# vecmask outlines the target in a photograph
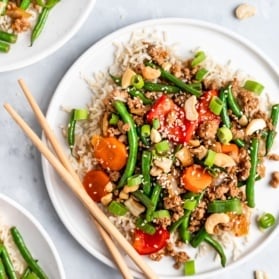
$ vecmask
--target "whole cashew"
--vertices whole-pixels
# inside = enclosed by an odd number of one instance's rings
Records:
[[[227,214],[223,213],[213,213],[215,214],[211,214],[207,219],[205,223],[205,230],[210,234],[215,234],[214,230],[217,225],[222,223],[228,223],[230,220],[229,216]]]

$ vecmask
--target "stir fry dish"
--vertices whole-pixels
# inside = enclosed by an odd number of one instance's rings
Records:
[[[10,51],[11,44],[17,43],[18,34],[26,32],[31,30],[30,41],[31,47],[40,35],[43,30],[47,20],[49,14],[51,10],[60,0],[17,0],[0,0],[0,52],[6,53]]]
[[[94,109],[98,96],[85,108],[76,108],[72,110],[67,130],[67,139],[77,170],[90,197],[102,207],[111,220],[127,238],[139,254],[148,255],[150,259],[157,261],[166,256],[174,258],[174,268],[183,268],[185,275],[195,274],[195,261],[187,254],[187,247],[198,247],[205,242],[214,249],[220,257],[220,264],[225,267],[227,260],[225,250],[218,236],[228,232],[234,238],[248,235],[251,222],[251,212],[255,205],[255,183],[265,176],[264,158],[269,154],[275,138],[279,109],[279,104],[267,104],[270,111],[260,109],[260,99],[265,89],[261,83],[253,79],[242,80],[236,76],[224,74],[226,69],[210,68],[206,52],[198,49],[189,59],[181,59],[174,55],[170,49],[163,44],[143,40],[135,43],[126,53],[116,59],[117,69],[105,75],[100,102],[99,118]],[[267,213],[258,220],[259,227],[266,229],[274,225],[276,221],[272,213]]]
[[[26,279],[47,279],[48,277],[43,270],[39,264],[37,259],[34,258],[26,245],[24,240],[18,228],[14,227],[9,228],[5,226],[1,225],[0,232],[0,278],[7,279],[19,279],[17,278]]]

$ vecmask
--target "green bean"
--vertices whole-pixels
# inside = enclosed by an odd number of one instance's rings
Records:
[[[231,124],[227,109],[227,89],[221,89],[220,94],[219,96],[221,100],[223,103],[223,109],[222,107],[221,116],[220,114],[223,123],[227,128],[231,128]]]
[[[144,150],[142,153],[141,167],[143,178],[143,190],[146,195],[149,195],[151,190],[151,183],[150,170],[151,166],[152,154],[150,151]]]
[[[235,115],[239,118],[243,115],[243,114],[236,100],[233,95],[232,88],[232,87],[230,84],[227,88],[227,99],[229,108],[230,108]]]
[[[122,188],[125,184],[127,180],[127,178],[133,175],[135,168],[137,160],[138,148],[138,138],[137,133],[136,126],[132,117],[128,111],[124,103],[118,100],[114,102],[114,106],[116,110],[122,119],[124,123],[128,124],[129,125],[129,129],[127,133],[128,134],[129,152],[127,163],[123,174],[118,184],[117,188]]]
[[[137,97],[141,100],[144,105],[148,105],[153,103],[153,101],[145,96],[144,92],[140,90],[135,88],[136,87],[129,87],[127,90],[130,95],[134,97]]]
[[[6,247],[2,244],[0,244],[1,257],[3,262],[4,267],[9,279],[17,279],[17,278],[14,267],[11,260],[7,250],[6,251]]]
[[[279,104],[277,104],[272,106],[271,115],[271,120],[273,127],[274,130],[270,130],[268,133],[266,141],[266,155],[269,152],[273,144],[275,136],[276,136],[276,129],[278,121],[279,115]]]
[[[70,120],[68,124],[67,134],[68,144],[70,148],[71,152],[72,152],[75,142],[75,128],[76,124],[75,115],[75,110],[74,108],[71,112]]]
[[[5,32],[0,30],[0,41],[3,41],[9,43],[15,43],[17,40],[17,35],[12,33]]]
[[[116,85],[121,86],[121,77],[118,77],[113,75],[109,73],[110,76]]]
[[[0,40],[0,52],[5,52],[5,53],[9,52],[10,48],[10,45],[4,42],[1,42]]]
[[[146,219],[148,222],[153,220],[153,214],[156,209],[160,196],[161,191],[162,189],[161,185],[157,184],[154,185],[151,197],[151,201],[153,204],[153,206],[148,208],[146,212]]]
[[[7,277],[7,276],[3,262],[1,256],[0,259],[0,279],[6,279]]]
[[[37,262],[38,261],[34,259],[27,247],[20,233],[16,227],[12,227],[10,230],[11,233],[14,241],[22,256],[28,265],[37,276],[41,279],[47,279],[48,277],[42,269]]]
[[[38,19],[32,31],[31,38],[31,47],[35,41],[40,35],[41,34],[44,27],[47,19],[49,15],[51,9],[44,7],[39,15]]]
[[[170,233],[172,233],[176,231],[185,220],[189,220],[191,212],[187,210],[182,217],[175,222],[173,223],[172,224],[169,229]]]
[[[0,15],[4,15],[6,11],[7,3],[8,5],[8,0],[0,0],[1,5],[0,6]]]
[[[245,146],[245,142],[243,140],[239,139],[233,139],[233,141],[237,146],[241,148]]]
[[[174,86],[165,84],[155,83],[149,82],[145,82],[143,88],[146,90],[156,92],[173,93],[179,93],[181,91],[179,87]]]
[[[226,264],[226,256],[224,252],[223,247],[207,233],[204,227],[199,230],[199,231],[191,240],[190,242],[193,247],[196,248],[200,245],[200,243],[204,241],[211,245],[217,252],[219,255],[221,260],[221,264],[224,268]]]
[[[28,267],[27,267],[24,272],[20,279],[27,279],[31,271],[32,270]]]
[[[152,209],[154,206],[154,204],[149,197],[139,190],[136,191],[131,194],[136,198],[148,209]]]
[[[20,8],[24,10],[28,9],[31,3],[31,0],[22,0],[20,4]]]
[[[171,82],[178,87],[184,91],[192,94],[198,97],[201,96],[201,91],[194,88],[188,84],[187,84],[180,79],[175,76],[169,72],[161,68],[159,68],[161,72],[161,77]],[[154,68],[155,67],[156,69],[156,65],[155,64],[151,62],[147,62],[146,65]]]
[[[189,221],[189,217],[188,219],[184,219],[180,226],[179,225],[179,230],[178,228],[180,239],[185,243],[189,243],[189,242],[191,238],[191,234],[189,230],[188,229]]]
[[[246,189],[246,195],[247,203],[249,207],[255,207],[254,194],[254,187],[257,171],[258,157],[259,141],[257,138],[253,138],[252,141],[250,149],[250,155],[251,167],[248,179],[247,178]]]

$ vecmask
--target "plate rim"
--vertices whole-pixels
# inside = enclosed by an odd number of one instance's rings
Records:
[[[117,29],[106,35],[93,44],[78,57],[65,73],[58,84],[50,101],[46,113],[46,118],[48,119],[50,113],[50,109],[58,98],[56,93],[64,86],[64,82],[72,73],[75,69],[94,48],[98,49],[103,44],[110,42],[111,38],[124,33],[131,32],[135,29],[154,26],[156,30],[156,24],[160,25],[175,24],[183,24],[201,27],[220,33],[232,39],[245,46],[250,51],[257,55],[273,72],[279,79],[279,67],[254,43],[230,29],[214,23],[199,19],[176,17],[162,17],[160,18],[150,19],[136,22]],[[57,204],[54,203],[55,198],[50,186],[52,183],[50,180],[49,176],[46,175],[48,164],[47,160],[42,155],[41,159],[43,174],[48,193],[52,203],[61,221],[75,240],[87,251],[98,260],[111,267],[116,268],[113,260],[107,257],[91,247],[87,247],[84,245],[84,241],[77,238],[75,233],[72,232],[69,224],[66,224],[62,217],[62,215],[57,209]],[[242,257],[230,263],[226,268],[210,271],[206,273],[197,274],[193,276],[187,276],[190,278],[203,279],[215,275],[216,273],[221,274],[242,264],[257,254],[273,239],[275,235],[279,233],[279,226],[276,226],[269,234],[268,238],[244,257]],[[185,276],[161,276],[161,278],[171,279],[185,279]],[[142,278],[142,273],[132,270],[133,273]],[[46,142],[44,134],[42,134],[42,140]]]
[[[7,66],[1,67],[0,65],[0,73],[3,73],[15,70],[18,70],[31,65],[35,64],[40,61],[56,52],[58,50],[66,44],[79,30],[83,25],[84,24],[96,3],[96,0],[88,0],[88,4],[86,6],[85,13],[84,11],[83,15],[74,26],[74,27],[69,30],[63,38],[63,39],[59,40],[52,45],[52,46],[47,48],[45,51],[41,52],[34,56],[30,58],[29,57],[23,60],[19,63],[14,63]]]
[[[66,277],[64,267],[61,258],[55,245],[53,241],[50,236],[39,221],[33,216],[33,214],[20,204],[16,201],[10,197],[1,193],[0,194],[0,203],[3,202],[10,206],[11,206],[17,211],[18,211],[30,221],[36,228],[45,240],[50,248],[51,251],[57,264],[58,269],[61,277],[58,279],[66,279]]]

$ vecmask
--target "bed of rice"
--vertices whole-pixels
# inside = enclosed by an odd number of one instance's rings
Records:
[[[0,243],[4,244],[8,252],[12,262],[14,266],[14,268],[18,277],[23,274],[27,266],[19,251],[14,242],[11,234],[10,233],[10,227],[4,223],[0,215]]]
[[[163,32],[161,34],[154,32],[151,35],[144,30],[137,33],[133,33],[128,43],[124,44],[115,43],[115,53],[114,62],[109,69],[104,72],[95,73],[93,77],[86,80],[93,94],[92,101],[88,106],[89,114],[89,120],[77,123],[76,147],[73,152],[80,160],[77,161],[71,156],[74,167],[81,178],[90,170],[95,168],[96,162],[93,157],[90,146],[90,140],[94,134],[100,134],[100,121],[104,110],[103,99],[112,91],[114,83],[108,74],[108,71],[115,76],[120,76],[129,66],[133,67],[147,59],[151,59],[146,50],[146,42],[167,48],[174,61],[184,61],[188,58],[178,58],[175,53],[175,49],[176,45],[168,45],[166,36]],[[249,76],[245,73],[239,70],[231,69],[229,60],[225,65],[217,64],[213,59],[207,56],[206,60],[200,66],[208,69],[209,73],[204,79],[210,83],[214,81],[219,87],[226,82],[237,78],[240,82],[244,82]],[[109,218],[127,238],[129,240],[131,236],[129,232],[135,227],[134,222],[134,217],[130,214],[119,217],[109,216]],[[225,233],[219,240],[223,244],[225,248],[229,248],[232,252],[232,260],[236,260],[241,255],[241,248],[229,233]],[[208,244],[203,244],[197,249],[196,258],[208,252]],[[267,106],[268,102],[267,95],[262,93],[262,99],[261,106]],[[176,235],[173,235],[171,239],[175,244]],[[192,49],[193,54],[198,49]],[[65,128],[62,132],[66,135]],[[102,209],[109,215],[105,208]]]

